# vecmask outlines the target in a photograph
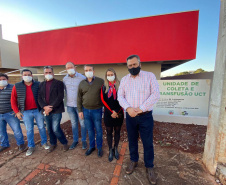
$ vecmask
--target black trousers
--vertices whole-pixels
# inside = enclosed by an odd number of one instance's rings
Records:
[[[146,114],[134,117],[130,117],[128,113],[126,113],[126,124],[128,135],[129,145],[130,157],[131,161],[136,162],[139,160],[138,147],[138,141],[139,133],[143,143],[144,153],[144,157],[145,167],[150,168],[151,168],[155,165],[153,163],[154,159],[154,155],[153,138],[153,128],[154,124],[153,120],[152,111]]]

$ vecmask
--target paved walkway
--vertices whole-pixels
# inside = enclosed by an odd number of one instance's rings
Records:
[[[0,184],[3,185],[22,185],[26,184],[53,185],[57,184],[70,185],[107,185],[112,184],[127,185],[144,185],[149,184],[146,176],[143,158],[143,152],[142,145],[139,143],[139,149],[140,158],[138,166],[133,174],[129,175],[125,174],[126,165],[129,160],[128,143],[120,143],[120,158],[117,162],[114,158],[113,162],[108,162],[108,154],[107,147],[104,145],[104,155],[101,159],[97,157],[97,151],[95,151],[89,156],[84,155],[85,151],[81,149],[81,142],[74,150],[63,152],[61,144],[59,144],[55,151],[51,153],[47,153],[39,144],[36,145],[36,149],[33,155],[26,157],[24,153],[17,153],[12,159],[12,157],[0,167]],[[174,149],[164,148],[155,145],[155,169],[158,176],[157,184],[162,185],[185,185],[189,184],[194,185],[212,185],[216,184],[215,178],[206,172],[201,162],[201,155],[195,155],[184,153]]]

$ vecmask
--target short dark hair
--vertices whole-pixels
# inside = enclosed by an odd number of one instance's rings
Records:
[[[83,68],[88,67],[92,67],[94,71],[94,66],[90,64],[87,64],[83,66],[85,67]]]
[[[0,77],[5,77],[8,81],[8,75],[4,74],[5,73],[0,73]]]
[[[23,69],[21,72],[22,76],[24,71],[25,73],[26,71],[31,73],[32,76],[32,71],[28,69]]]
[[[44,70],[47,69],[51,69],[53,73],[53,67],[51,66],[44,66]]]
[[[131,54],[128,58],[127,56],[126,62],[127,61],[133,58],[137,58],[139,63],[140,63],[140,57],[138,55],[134,54],[132,56]]]

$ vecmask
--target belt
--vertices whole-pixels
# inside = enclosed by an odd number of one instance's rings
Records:
[[[145,112],[144,112],[137,114],[137,116],[141,116],[149,113],[152,111],[147,111]]]

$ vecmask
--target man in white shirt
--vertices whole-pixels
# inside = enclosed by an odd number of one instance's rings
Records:
[[[86,79],[86,77],[76,71],[76,69],[75,65],[71,62],[67,62],[65,66],[68,73],[63,79],[63,82],[65,85],[67,97],[67,111],[71,120],[73,136],[73,142],[69,149],[74,149],[78,144],[79,137],[78,132],[78,120],[79,120],[81,128],[82,145],[82,149],[86,149],[87,148],[86,135],[86,130],[84,122],[84,119],[80,119],[78,115],[77,102],[78,87],[81,81],[85,79]]]

